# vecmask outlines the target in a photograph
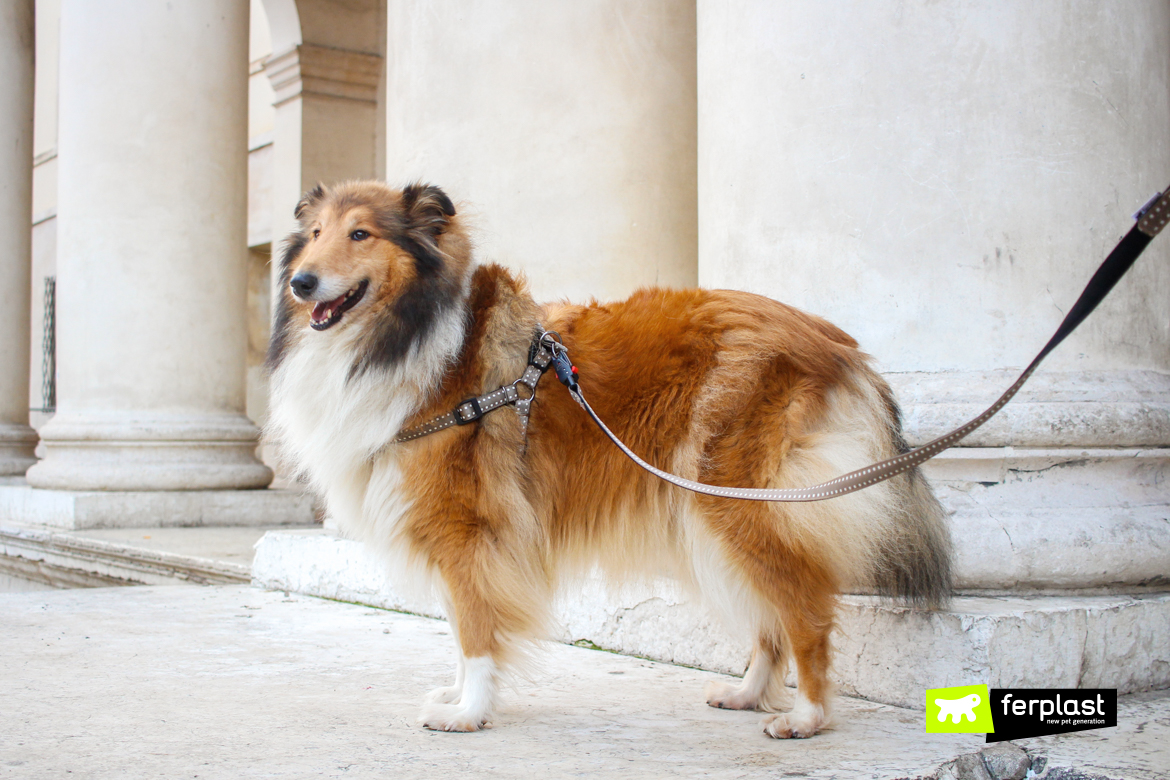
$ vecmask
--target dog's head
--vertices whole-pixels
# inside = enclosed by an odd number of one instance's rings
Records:
[[[328,188],[319,185],[305,195],[294,211],[300,227],[289,239],[281,264],[281,286],[269,355],[270,364],[275,367],[293,335],[327,338],[353,327],[369,332],[367,362],[386,363],[401,357],[411,345],[426,335],[435,318],[457,298],[470,263],[468,240],[457,219],[454,205],[442,189],[417,183],[397,191],[377,182],[351,182]]]

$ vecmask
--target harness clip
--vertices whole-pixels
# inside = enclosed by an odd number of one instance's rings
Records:
[[[568,358],[567,351],[563,348],[554,354],[553,361],[553,366],[560,381],[573,392],[576,392],[578,388],[577,369]]]
[[[483,412],[480,406],[478,398],[472,397],[459,404],[452,413],[458,426],[466,425],[479,419],[483,416]],[[470,414],[464,411],[469,408]]]

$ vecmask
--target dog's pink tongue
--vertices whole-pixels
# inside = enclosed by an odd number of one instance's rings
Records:
[[[345,296],[343,295],[338,298],[331,301],[321,302],[316,304],[311,314],[312,320],[318,322],[325,321],[328,317],[327,313],[335,310],[344,300]]]

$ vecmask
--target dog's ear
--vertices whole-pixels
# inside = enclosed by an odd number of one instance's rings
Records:
[[[308,209],[318,204],[324,197],[326,192],[322,184],[318,183],[313,189],[305,193],[296,206],[294,212],[294,216],[297,220],[301,220],[306,213]]]
[[[403,209],[410,229],[422,232],[435,239],[445,230],[456,211],[449,197],[439,187],[415,183],[406,187],[403,192]]]

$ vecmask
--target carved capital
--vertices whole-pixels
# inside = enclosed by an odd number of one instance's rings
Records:
[[[265,60],[264,69],[275,92],[274,106],[279,106],[301,95],[318,95],[376,104],[377,89],[382,67],[382,58],[371,54],[307,44],[301,44],[283,53],[272,55]]]

